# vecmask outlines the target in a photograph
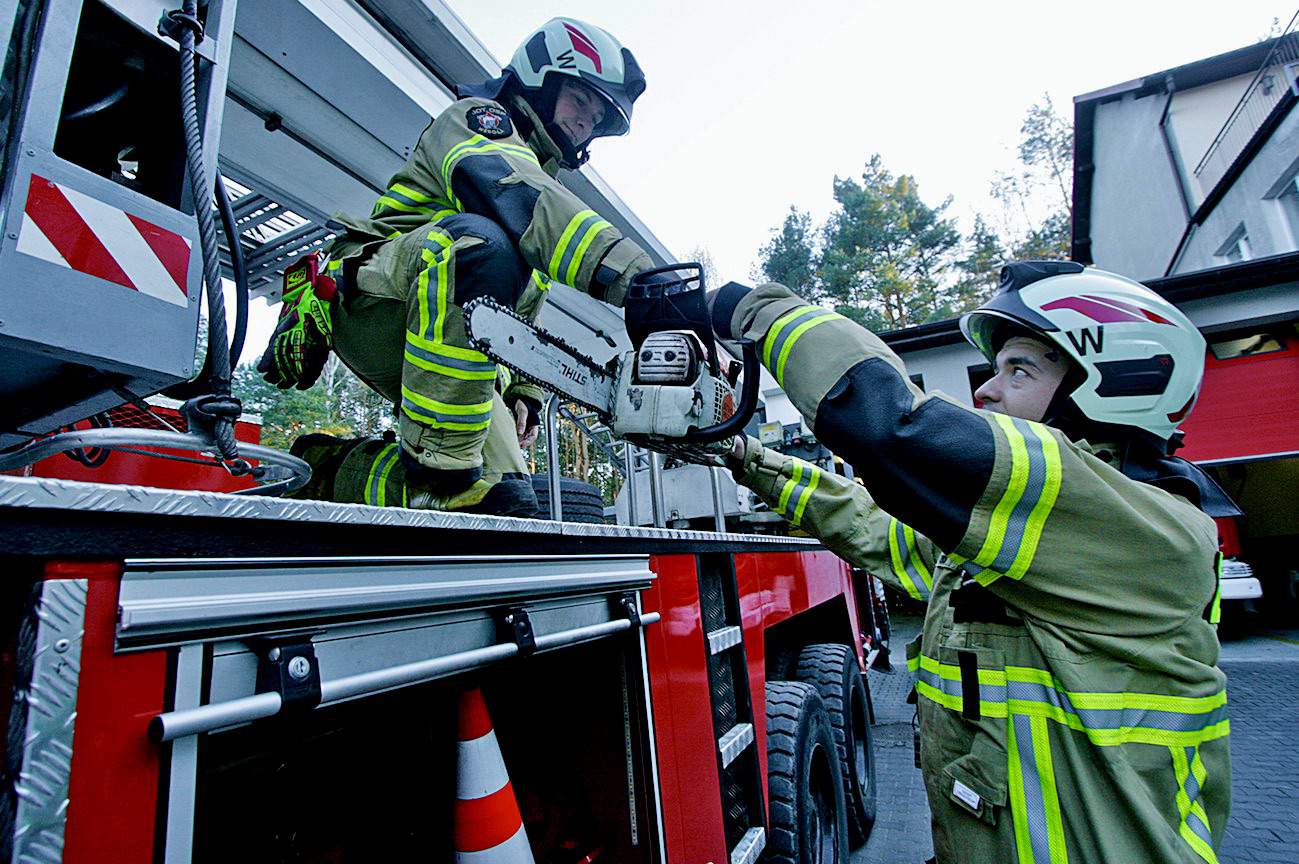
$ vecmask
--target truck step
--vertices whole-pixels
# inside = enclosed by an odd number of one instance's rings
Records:
[[[740,644],[742,635],[740,626],[728,626],[709,632],[707,636],[710,654],[714,655]]]
[[[755,827],[748,830],[730,854],[730,864],[752,864],[757,861],[765,847],[766,842],[765,829],[761,827]]]
[[[752,723],[741,723],[736,725],[723,735],[718,744],[723,767],[728,767],[754,740],[754,729]]]

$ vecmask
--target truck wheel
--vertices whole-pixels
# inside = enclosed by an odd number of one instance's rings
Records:
[[[766,696],[768,764],[769,832],[765,860],[782,864],[848,864],[847,829],[843,789],[839,776],[833,736],[821,699],[813,686],[799,682],[768,682]]]
[[[605,522],[603,499],[598,487],[573,478],[560,477],[560,491],[563,521],[570,522],[601,524]],[[552,519],[549,496],[549,478],[546,473],[531,475],[531,480],[538,502],[538,518],[544,520]]]
[[[833,734],[844,787],[850,843],[854,848],[865,842],[874,824],[876,813],[876,780],[866,687],[853,651],[847,646],[839,644],[815,644],[805,647],[799,657],[794,678],[816,688],[823,701]]]

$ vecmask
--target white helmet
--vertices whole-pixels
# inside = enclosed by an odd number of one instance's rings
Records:
[[[960,326],[966,338],[992,362],[1006,337],[997,332],[1008,323],[1028,330],[1061,349],[1085,376],[1070,396],[1083,415],[1096,422],[1138,427],[1167,442],[1193,407],[1203,375],[1206,343],[1199,331],[1180,310],[1143,285],[1119,275],[1067,261],[1031,261],[1004,266],[996,296],[961,319]]]
[[[554,73],[576,78],[595,90],[610,107],[599,127],[594,130],[592,137],[624,134],[629,130],[633,104],[645,89],[645,79],[632,53],[604,29],[574,19],[557,17],[548,22],[530,36],[518,49],[505,69],[526,90],[541,90],[547,75]]]

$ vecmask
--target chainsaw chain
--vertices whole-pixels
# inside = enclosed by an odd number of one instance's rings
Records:
[[[480,305],[487,306],[516,320],[534,332],[539,340],[565,353],[576,363],[598,376],[613,378],[616,386],[617,379],[616,358],[606,367],[600,367],[568,343],[536,327],[535,323],[525,319],[514,310],[499,303],[488,296],[472,300],[464,309],[466,323],[470,319],[472,311]],[[553,383],[539,378],[515,366],[491,350],[490,342],[482,342],[473,335],[472,328],[467,327],[471,346],[497,362],[510,368],[513,374],[569,402],[580,405],[594,412],[607,424],[612,419],[601,407],[590,404],[567,393],[557,391]]]

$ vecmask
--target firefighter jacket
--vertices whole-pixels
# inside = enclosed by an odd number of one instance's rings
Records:
[[[821,529],[854,560],[891,563],[895,547],[916,569],[932,560],[932,588],[921,638],[907,648],[919,698],[922,770],[932,813],[936,859],[944,864],[963,862],[1152,862],[1184,864],[1213,863],[1227,823],[1231,786],[1224,675],[1217,669],[1217,634],[1204,615],[1216,593],[1216,534],[1212,520],[1185,499],[1122,475],[1108,451],[1076,442],[1041,424],[970,408],[913,387],[900,360],[878,338],[834,312],[807,304],[781,285],[767,284],[753,290],[729,284],[715,297],[714,324],[721,337],[756,339],[762,359],[823,443],[852,464],[875,503],[901,521],[889,532],[881,512],[814,467],[784,461],[778,503],[811,530]],[[774,473],[751,457],[743,470],[775,486]],[[926,558],[924,536],[942,553]]]
[[[501,226],[528,265],[545,278],[567,284],[614,305],[621,305],[631,277],[653,265],[646,253],[556,180],[561,152],[525,99],[509,96],[511,111],[493,99],[461,98],[438,115],[423,132],[411,157],[393,177],[368,218],[335,215],[348,230],[332,244],[331,255],[335,261],[366,254],[374,245],[459,211],[486,216]]]
[[[733,472],[737,482],[753,491],[789,523],[819,539],[829,549],[855,567],[870,571],[894,588],[919,601],[927,601],[932,590],[934,566],[941,552],[929,541],[878,507],[862,484],[799,459],[765,448],[752,437],[746,439],[745,453]]]

